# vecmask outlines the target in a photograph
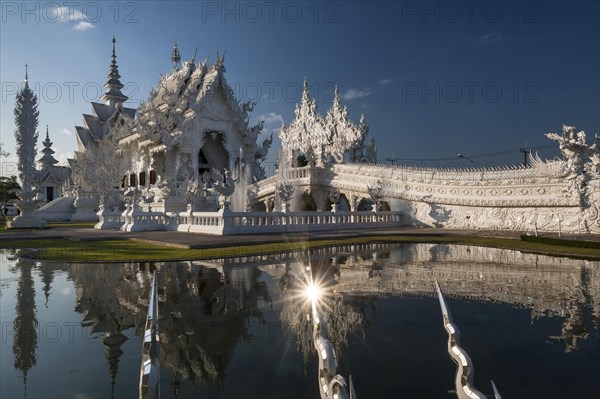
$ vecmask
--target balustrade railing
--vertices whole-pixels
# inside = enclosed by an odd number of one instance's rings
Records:
[[[107,216],[108,221],[114,223],[121,222],[125,231],[162,230],[172,230],[213,234],[245,234],[329,230],[371,228],[400,226],[402,215],[398,212],[296,212],[292,213],[278,212],[168,212],[144,212],[137,210],[133,212]]]

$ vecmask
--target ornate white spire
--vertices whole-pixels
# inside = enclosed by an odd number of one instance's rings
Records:
[[[106,90],[105,94],[100,98],[108,104],[112,106],[118,103],[123,103],[129,98],[123,94],[121,90],[124,86],[119,80],[121,76],[118,71],[118,66],[116,60],[115,44],[116,42],[114,36],[112,40],[113,45],[112,54],[112,59],[106,84],[104,86]]]
[[[171,59],[173,63],[174,69],[178,69],[181,61],[181,58],[180,53],[177,46],[177,44],[175,41],[171,55]]]
[[[49,137],[48,128],[47,124],[46,134],[46,138],[43,142],[44,148],[41,153],[45,154],[38,160],[43,168],[57,164],[59,162],[52,155],[56,152],[51,148],[53,143],[50,141]]]
[[[37,129],[39,112],[37,108],[37,97],[30,88],[28,84],[28,73],[26,64],[25,85],[21,91],[16,95],[16,103],[14,112],[15,122],[15,135],[17,147],[18,164],[19,178],[22,180],[35,169],[36,146],[38,138],[38,134]]]

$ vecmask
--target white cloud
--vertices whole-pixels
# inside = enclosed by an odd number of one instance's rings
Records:
[[[366,97],[374,93],[368,88],[364,88],[366,89],[350,89],[348,90],[341,96],[343,100],[350,100],[358,98]]]
[[[53,9],[51,21],[55,22],[60,21],[60,22],[75,23],[72,29],[79,31],[83,31],[95,28],[95,27],[81,11],[73,7],[61,6]]]
[[[264,119],[264,124],[263,129],[261,133],[265,135],[269,135],[272,133],[277,136],[281,127],[283,120],[282,115],[271,112],[266,114],[262,114],[256,118],[256,123],[257,123]]]
[[[56,7],[53,11],[53,16],[52,20],[58,20],[62,22],[72,22],[82,20],[86,18],[81,11],[73,7],[62,6],[60,7]]]
[[[503,40],[504,37],[502,33],[495,32],[491,32],[491,33],[485,35],[480,38],[479,43],[484,47],[488,47],[496,44]]]
[[[95,26],[89,22],[85,21],[80,21],[74,26],[74,30],[83,31],[95,28]]]
[[[258,117],[258,121],[263,120],[265,121],[265,125],[270,124],[276,123],[280,126],[283,122],[282,116],[278,114],[272,112],[267,114],[263,114]]]
[[[383,79],[378,82],[382,85],[384,85],[394,82],[394,79]]]
[[[72,136],[73,135],[70,130],[66,129],[68,128],[64,128],[59,131],[60,133],[68,136]]]

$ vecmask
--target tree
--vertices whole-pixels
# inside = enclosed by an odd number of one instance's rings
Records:
[[[3,147],[4,144],[0,142],[0,157],[7,157],[11,154],[10,153],[4,150]]]
[[[84,191],[96,193],[101,201],[105,200],[107,195],[111,195],[116,187],[117,189],[125,172],[125,163],[118,148],[114,134],[99,140],[84,152],[77,153],[77,159],[73,166],[72,175],[72,180],[75,186],[79,186]]]
[[[0,176],[0,203],[5,203],[9,200],[13,199],[17,199],[16,195],[15,190],[19,190],[21,188],[18,183],[16,176],[4,177],[6,176]]]

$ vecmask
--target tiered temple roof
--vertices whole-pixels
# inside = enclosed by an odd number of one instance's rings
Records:
[[[78,152],[83,152],[87,150],[96,142],[106,137],[110,132],[111,127],[119,120],[119,116],[123,114],[129,118],[135,119],[136,110],[132,108],[128,108],[121,105],[129,98],[120,91],[124,86],[120,81],[120,76],[116,60],[115,45],[116,41],[113,37],[113,47],[112,60],[109,69],[108,79],[105,85],[106,92],[101,98],[105,103],[92,102],[92,114],[83,114],[84,126],[75,126],[77,139]]]

